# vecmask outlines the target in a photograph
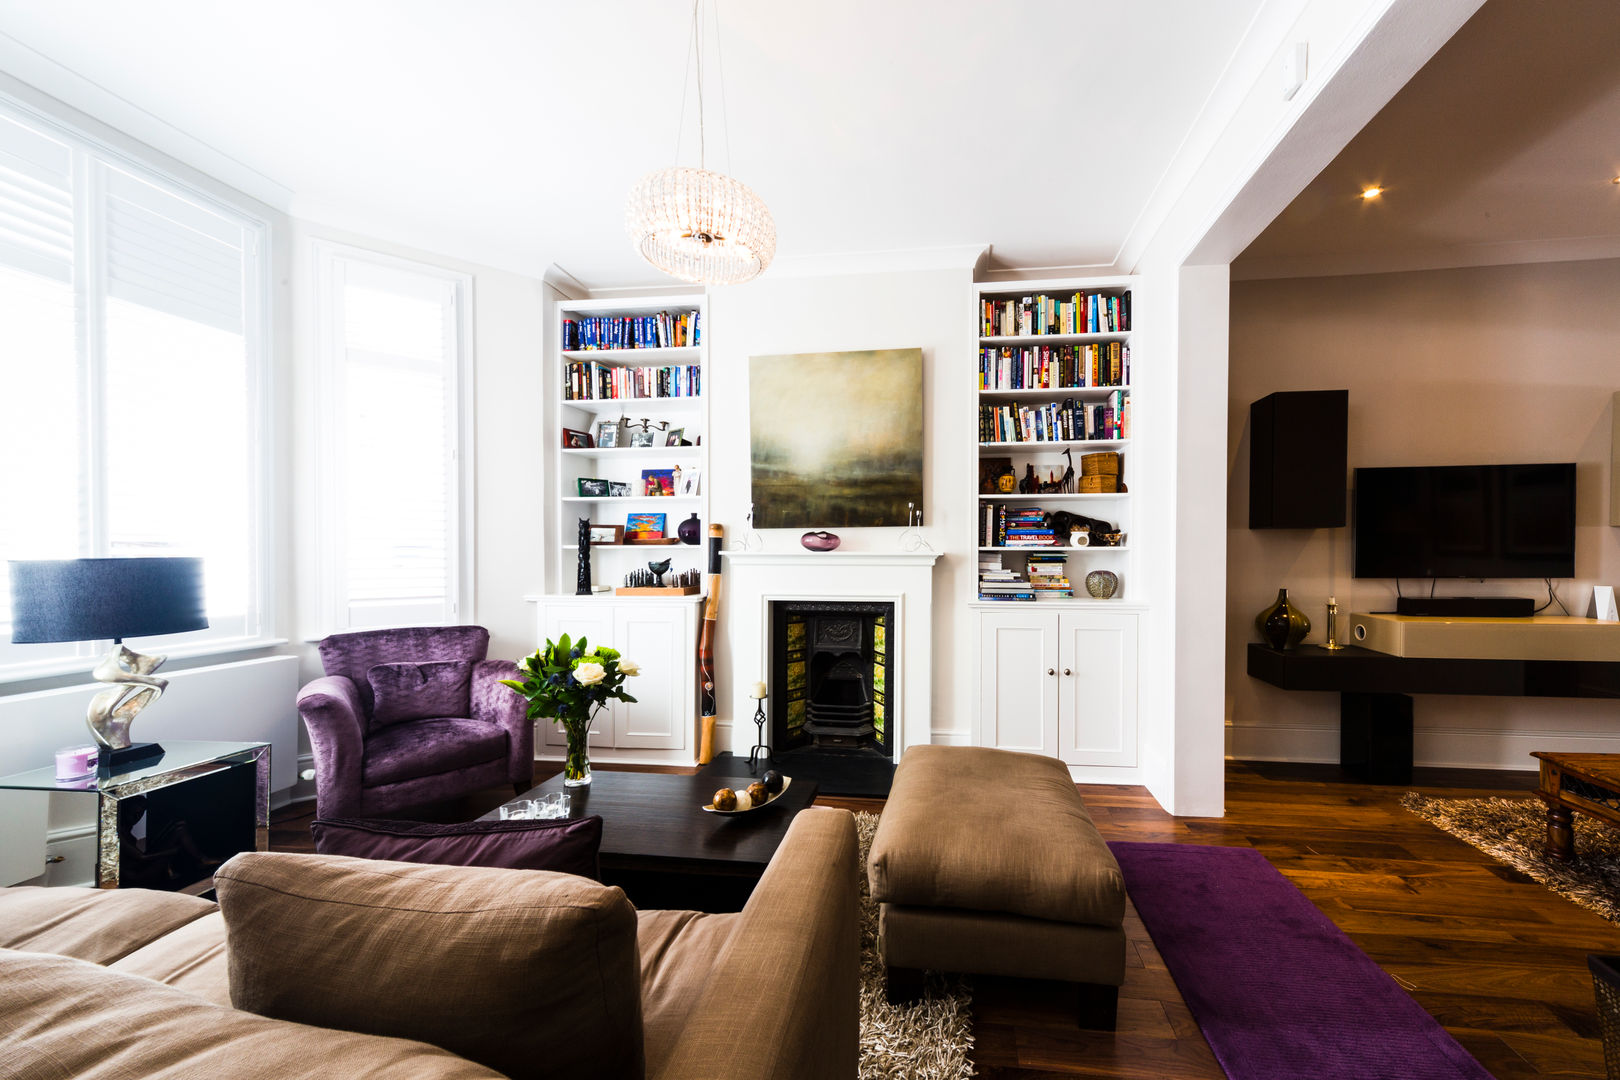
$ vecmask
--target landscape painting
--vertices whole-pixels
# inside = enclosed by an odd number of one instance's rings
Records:
[[[922,508],[923,466],[922,352],[917,348],[750,357],[751,494],[755,528],[904,527],[909,504]]]

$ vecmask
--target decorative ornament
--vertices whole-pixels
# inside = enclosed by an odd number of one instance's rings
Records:
[[[829,552],[836,549],[841,544],[841,539],[836,534],[826,531],[811,531],[803,534],[801,538],[801,545],[808,550],[819,552]]]
[[[1093,570],[1086,575],[1085,584],[1088,594],[1095,599],[1110,599],[1116,594],[1119,584],[1118,576],[1110,570]]]
[[[698,105],[699,168],[676,166],[648,172],[631,189],[625,212],[626,233],[640,255],[653,266],[686,282],[717,285],[741,283],[758,276],[770,265],[776,251],[775,223],[763,200],[750,188],[734,178],[705,168],[704,90],[702,0],[694,0],[690,56],[695,61]],[[721,61],[721,92],[724,117],[723,57]],[[683,90],[682,120],[685,106]]]
[[[1289,600],[1286,588],[1280,588],[1275,602],[1256,616],[1256,625],[1262,636],[1271,647],[1280,651],[1293,650],[1311,630],[1311,623],[1304,613],[1293,607]]]

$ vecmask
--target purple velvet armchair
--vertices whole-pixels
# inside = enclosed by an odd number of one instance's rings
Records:
[[[477,625],[396,629],[334,634],[318,645],[326,675],[307,684],[298,697],[298,708],[310,734],[316,774],[317,814],[324,819],[383,815],[409,806],[440,801],[509,781],[519,794],[533,785],[533,725],[525,718],[526,702],[497,680],[518,677],[515,663],[487,658],[489,631]]]

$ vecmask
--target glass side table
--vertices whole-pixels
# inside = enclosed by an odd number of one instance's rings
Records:
[[[0,789],[52,793],[85,793],[98,798],[96,886],[103,888],[130,886],[177,890],[209,877],[217,866],[239,851],[268,849],[269,815],[270,747],[268,743],[163,740],[164,757],[147,765],[109,777],[92,776],[78,780],[57,781],[54,766],[0,777]]]

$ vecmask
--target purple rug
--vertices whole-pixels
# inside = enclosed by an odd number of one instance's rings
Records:
[[[1115,842],[1109,845],[1121,866],[1128,893],[1213,1052],[1231,1080],[1488,1080],[1491,1076],[1429,1014],[1274,867],[1254,849],[1157,843]]]

